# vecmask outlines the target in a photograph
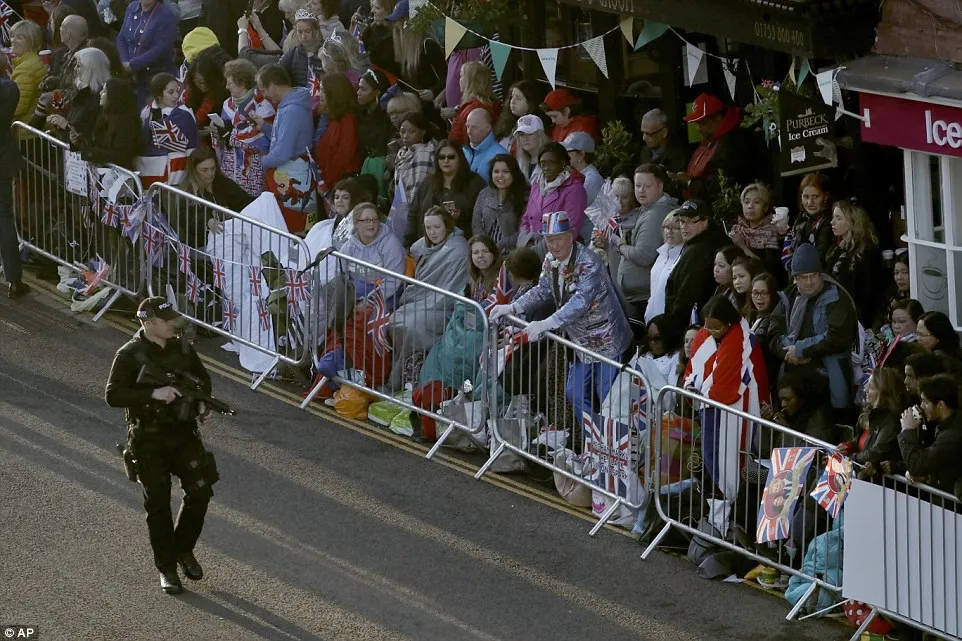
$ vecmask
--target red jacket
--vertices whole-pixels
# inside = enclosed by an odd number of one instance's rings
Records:
[[[355,113],[349,113],[340,119],[330,121],[327,129],[313,150],[315,161],[320,169],[322,177],[328,191],[332,190],[337,183],[345,176],[359,171],[362,163],[360,147],[358,139],[358,121]]]
[[[551,130],[550,136],[553,141],[561,143],[570,133],[582,131],[587,133],[592,136],[596,143],[601,143],[601,138],[598,121],[596,116],[587,114],[573,116],[565,127],[554,126]]]
[[[469,114],[476,108],[482,108],[488,111],[491,116],[493,124],[497,119],[500,112],[500,106],[496,103],[486,103],[476,100],[471,100],[460,106],[452,122],[449,139],[461,145],[468,145],[468,140],[466,128],[466,121]]]

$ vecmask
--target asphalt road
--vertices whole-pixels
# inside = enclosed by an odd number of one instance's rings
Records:
[[[490,474],[482,483],[470,477],[471,466],[445,456],[435,462],[423,460],[421,450],[387,434],[298,410],[284,394],[249,391],[236,374],[217,366],[215,393],[238,409],[237,417],[215,419],[202,431],[222,474],[196,554],[207,575],[177,598],[162,594],[151,560],[139,488],[125,479],[113,443],[121,438],[122,413],[103,404],[102,390],[113,352],[126,338],[117,328],[74,315],[44,293],[35,293],[20,303],[0,302],[0,624],[34,624],[44,640],[240,640],[601,641],[829,640],[846,638],[844,629],[830,622],[785,622],[786,602],[747,587],[697,579],[689,562],[659,553],[642,562],[636,541],[608,529],[589,539],[588,521],[553,505],[546,495]]]

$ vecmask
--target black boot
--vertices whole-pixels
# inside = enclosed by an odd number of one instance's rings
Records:
[[[160,581],[163,591],[167,594],[172,595],[179,594],[184,590],[180,579],[175,569],[174,571],[160,572]]]
[[[179,555],[178,562],[185,576],[189,579],[196,581],[203,579],[203,571],[201,566],[192,553],[189,552]]]
[[[29,290],[29,286],[22,281],[17,281],[9,284],[8,295],[9,298],[14,299],[20,298],[27,294]]]
[[[425,442],[422,431],[421,415],[417,412],[411,411],[409,419],[412,429],[412,440],[419,443]]]

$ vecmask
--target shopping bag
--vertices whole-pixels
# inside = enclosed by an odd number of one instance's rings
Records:
[[[661,485],[665,486],[690,477],[692,473],[692,452],[699,452],[699,431],[697,423],[687,418],[672,414],[663,416],[659,427],[661,434],[661,455],[658,461],[655,460],[654,446],[649,454],[649,465],[652,471],[659,474]]]
[[[580,507],[590,507],[592,503],[592,493],[588,485],[573,480],[562,474],[554,472],[554,481],[556,489],[561,497],[571,504]],[[578,477],[584,478],[590,473],[590,457],[576,454],[571,449],[565,448],[554,450],[554,465]]]
[[[444,446],[466,452],[470,452],[488,448],[488,440],[485,409],[482,401],[465,401],[463,396],[460,392],[455,398],[442,403],[437,413],[443,418],[438,420],[442,425],[438,428],[441,433],[448,428],[444,418],[475,430],[481,429],[476,433],[469,433],[457,428],[451,434],[445,441]]]

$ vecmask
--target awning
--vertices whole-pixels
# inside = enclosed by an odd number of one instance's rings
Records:
[[[909,94],[918,98],[946,98],[952,100],[962,100],[962,71],[957,70],[950,64],[939,61],[895,56],[873,55],[846,63],[837,76],[837,80],[843,89],[862,92],[892,94]]]
[[[859,55],[871,49],[879,16],[879,0],[837,0],[833,2],[822,0],[559,0],[563,3],[583,8],[661,22],[686,31],[706,34],[768,49],[814,58],[830,58],[847,55]]]

